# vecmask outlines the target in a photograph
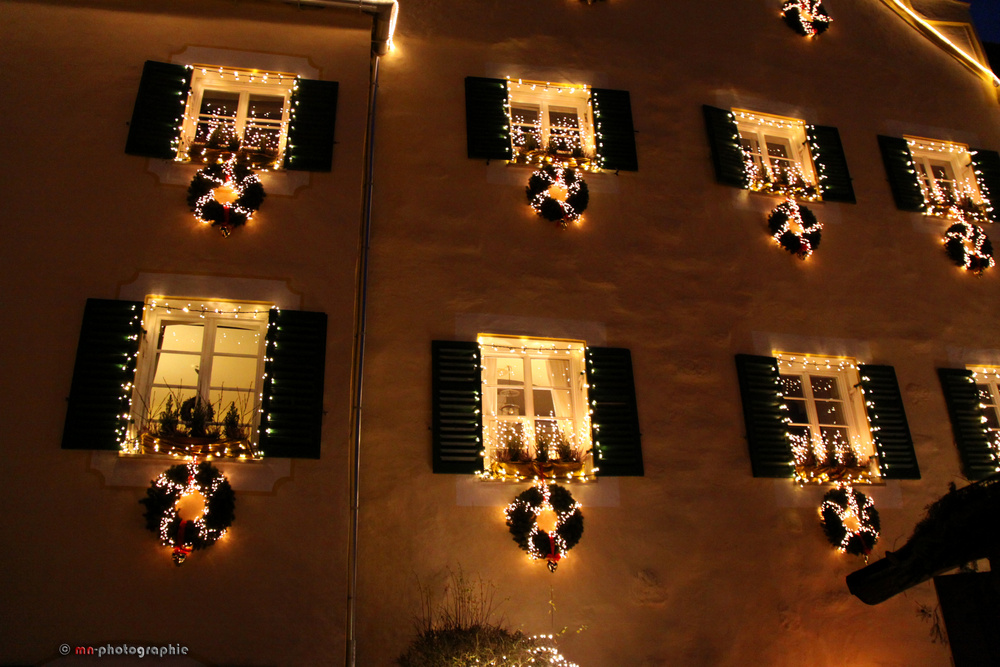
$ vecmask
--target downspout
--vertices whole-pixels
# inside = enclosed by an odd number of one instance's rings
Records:
[[[392,47],[392,40],[398,12],[398,0],[278,0],[286,3],[301,6],[326,7],[344,9],[353,9],[373,17],[372,34],[372,50],[374,55],[379,56],[385,55]]]

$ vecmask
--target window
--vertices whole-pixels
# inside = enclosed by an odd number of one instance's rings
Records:
[[[802,120],[741,109],[729,109],[702,105],[717,182],[733,187],[809,200],[856,203],[852,181],[838,131],[836,127],[807,124]]]
[[[433,468],[435,473],[474,474],[503,479],[520,479],[538,476],[589,478],[593,476],[642,476],[643,468],[640,433],[630,351],[626,349],[586,346],[580,341],[481,334],[476,341],[432,341],[432,422]]]
[[[591,95],[586,85],[556,84],[517,79],[507,80],[513,161],[517,163],[539,163],[546,158],[573,159],[581,166],[588,166],[595,154],[594,131],[590,101]]]
[[[590,421],[587,405],[587,387],[584,356],[585,344],[581,341],[533,339],[480,335],[479,340],[482,364],[483,406],[483,436],[485,444],[485,469],[494,476],[534,477],[590,476],[592,467]]]
[[[476,77],[465,77],[467,145],[469,158],[508,161],[520,164],[536,163],[553,159],[592,170],[636,171],[638,166],[630,96],[628,91],[592,88],[588,85]]]
[[[135,430],[131,440],[133,453],[198,453],[219,456],[258,457],[256,439],[264,359],[264,346],[270,304],[203,301],[158,297],[148,297],[145,306],[144,339],[141,344],[132,406]]]
[[[819,199],[817,180],[807,144],[805,123],[797,119],[770,116],[740,109],[734,109],[750,190],[780,194],[787,194],[806,199]]]
[[[794,477],[799,483],[840,481],[863,482],[879,479],[918,479],[920,475],[895,372],[891,366],[856,363],[853,358],[780,353],[773,356],[738,354],[736,360],[751,466],[755,477]]]
[[[960,215],[978,217],[986,215],[972,165],[972,160],[967,145],[909,137],[905,137],[915,166],[926,214],[952,218]]]
[[[268,168],[281,164],[286,143],[289,118],[289,104],[296,78],[295,74],[194,65],[190,91],[186,106],[178,155],[195,162],[213,161],[221,153],[237,149],[255,167]]]
[[[782,354],[776,354],[779,366],[782,398],[787,412],[787,431],[795,464],[796,477],[805,481],[843,479],[851,481],[868,481],[879,476],[874,462],[875,450],[866,414],[856,361],[849,358],[833,358]]]
[[[125,454],[181,455],[190,454],[252,458],[261,456],[320,458],[327,319],[325,313],[269,308],[265,303],[150,297],[145,302],[101,299],[87,299],[67,407],[62,447],[68,449],[112,450]]]
[[[131,121],[125,150],[128,154],[160,159],[201,162],[222,159],[236,151],[248,163],[257,168],[317,171],[331,171],[338,91],[338,82],[305,79],[286,73],[217,66],[195,66],[147,61],[144,66]]]

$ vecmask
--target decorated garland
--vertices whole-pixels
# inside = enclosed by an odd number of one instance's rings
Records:
[[[787,25],[801,35],[809,37],[817,35],[826,31],[832,19],[822,5],[822,0],[789,0],[782,6],[782,15]]]
[[[538,215],[548,220],[559,223],[563,229],[570,223],[579,221],[589,202],[589,188],[577,170],[560,165],[546,165],[535,171],[529,179],[526,194],[529,203]],[[556,200],[550,193],[550,188],[565,190],[566,194],[563,201]]]
[[[840,551],[855,555],[868,555],[879,538],[880,523],[879,515],[871,499],[847,485],[840,485],[825,494],[819,510],[824,531],[830,543]]]
[[[808,208],[797,204],[794,199],[789,198],[773,209],[768,218],[768,223],[770,232],[775,241],[792,254],[802,259],[808,258],[820,244],[822,225]]]
[[[209,462],[191,463],[172,466],[153,481],[147,491],[147,497],[139,501],[148,509],[144,514],[147,529],[156,534],[164,545],[174,547],[172,557],[176,565],[181,565],[192,550],[207,548],[223,537],[234,519],[235,495],[226,477]],[[201,516],[193,520],[182,519],[177,512],[178,501],[183,497],[197,491],[205,497],[205,510]]]
[[[235,156],[225,162],[210,165],[198,171],[192,180],[188,190],[187,203],[197,218],[218,228],[226,237],[236,228],[245,224],[260,207],[266,194],[260,181],[252,169],[236,162]],[[231,201],[220,201],[216,189],[229,190]]]
[[[558,563],[572,547],[578,543],[583,533],[583,517],[580,504],[575,501],[567,489],[558,485],[550,485],[540,480],[532,487],[519,494],[505,510],[506,523],[516,543],[534,560],[545,559],[550,572],[555,572]],[[556,525],[553,532],[542,531],[538,525],[538,515],[549,508],[557,515]]]
[[[951,225],[945,233],[943,240],[947,254],[957,265],[980,276],[987,269],[995,265],[992,246],[991,242],[982,228],[978,225],[963,220]]]

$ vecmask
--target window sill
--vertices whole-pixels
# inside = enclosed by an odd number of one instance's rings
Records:
[[[255,172],[268,195],[283,195],[292,196],[301,188],[308,186],[310,181],[310,172],[283,170],[260,170]],[[188,186],[195,175],[204,165],[191,162],[181,162],[170,160],[149,158],[147,170],[158,178],[159,184]]]
[[[151,482],[168,467],[183,462],[182,458],[166,455],[128,455],[110,451],[94,451],[91,457],[90,470],[98,472],[102,477],[106,487],[148,487]],[[221,459],[212,459],[212,464],[225,474],[234,490],[267,493],[273,492],[278,480],[291,477],[292,465],[290,458],[264,458],[266,459],[244,461]]]

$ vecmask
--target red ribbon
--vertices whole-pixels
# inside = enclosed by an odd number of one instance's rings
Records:
[[[549,538],[550,546],[550,552],[545,558],[550,561],[557,562],[561,560],[561,555],[557,553],[557,549],[555,541],[555,536],[551,533],[547,533]]]

